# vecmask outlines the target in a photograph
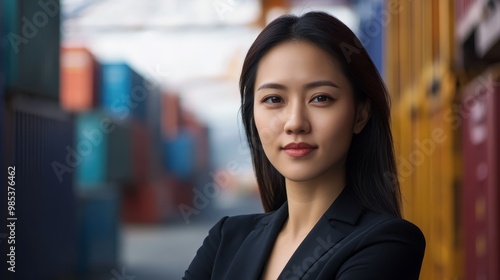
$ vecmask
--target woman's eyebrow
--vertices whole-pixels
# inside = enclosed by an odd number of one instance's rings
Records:
[[[275,83],[264,83],[266,84],[262,84],[257,90],[268,89],[278,89],[283,90],[287,89],[287,87],[283,85]]]
[[[317,87],[326,86],[330,86],[335,88],[339,88],[339,86],[333,82],[328,80],[319,80],[321,81],[316,81],[308,83],[304,86],[304,89],[311,89]]]
[[[333,82],[328,80],[319,80],[321,81],[316,81],[308,83],[304,85],[304,89],[310,89],[322,86],[330,86],[335,88],[339,88],[339,86]],[[257,91],[264,89],[273,89],[286,90],[287,88],[286,86],[281,84],[275,83],[265,83],[258,87]]]

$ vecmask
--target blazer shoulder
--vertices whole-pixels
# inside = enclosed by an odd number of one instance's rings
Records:
[[[387,215],[379,215],[375,214],[376,217],[371,217],[368,228],[365,228],[364,233],[364,237],[365,241],[380,242],[388,242],[405,243],[423,253],[426,245],[425,236],[418,226],[409,221],[402,218],[398,218]]]
[[[407,220],[383,215],[379,215],[378,219],[373,219],[371,223],[366,224],[358,229],[354,236],[342,250],[341,265],[337,268],[334,264],[332,269],[325,271],[325,275],[331,276],[335,275],[334,279],[342,280],[355,279],[372,279],[376,280],[391,279],[418,279],[425,250],[425,239],[421,230],[415,225]]]

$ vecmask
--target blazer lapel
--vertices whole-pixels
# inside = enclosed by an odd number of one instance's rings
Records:
[[[335,246],[340,244],[339,242],[353,230],[356,223],[363,211],[362,205],[358,203],[354,195],[348,186],[346,186],[329,208],[299,246],[286,265],[278,278],[279,279],[314,279],[314,277],[303,277],[307,274],[309,276],[315,272],[327,261],[335,251]]]
[[[229,267],[225,279],[229,279],[252,280],[259,279],[264,265],[267,260],[278,234],[281,230],[284,223],[288,216],[288,207],[286,201],[281,207],[272,214],[265,218],[257,228],[250,233],[240,247]]]

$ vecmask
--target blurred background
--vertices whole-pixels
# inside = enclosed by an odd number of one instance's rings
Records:
[[[500,97],[500,53],[500,1],[496,0],[310,0],[141,0],[2,0],[0,16],[0,147],[3,182],[8,180],[7,167],[15,166],[15,213],[7,212],[7,185],[0,193],[2,203],[1,220],[16,216],[15,231],[3,226],[0,232],[2,279],[180,279],[211,226],[223,216],[262,212],[249,155],[239,117],[238,80],[243,59],[251,43],[266,24],[284,13],[302,14],[311,10],[321,10],[336,16],[353,29],[369,52],[386,82],[392,97],[392,123],[406,218],[420,226],[428,242],[420,279],[500,279],[500,194],[499,185]],[[15,234],[15,274],[2,267],[12,258],[8,240]]]

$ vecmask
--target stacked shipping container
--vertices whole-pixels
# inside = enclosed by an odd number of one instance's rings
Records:
[[[2,69],[6,70],[0,91],[7,93],[1,95],[2,147],[2,169],[5,175],[7,165],[14,167],[16,172],[13,178],[15,190],[15,206],[9,217],[16,217],[14,230],[15,243],[1,242],[1,263],[7,264],[5,258],[8,253],[14,252],[15,256],[8,256],[9,260],[15,259],[14,273],[2,268],[2,279],[61,279],[73,274],[77,263],[77,231],[75,217],[75,199],[73,185],[72,163],[65,148],[73,145],[73,121],[71,116],[60,109],[58,105],[59,93],[59,46],[60,36],[59,1],[20,1],[8,0],[2,2],[1,16],[2,60]],[[7,187],[1,193],[2,201],[6,201]]]
[[[500,12],[500,5],[495,1],[475,0],[449,1],[386,1],[386,8],[399,7],[390,14],[386,43],[387,67],[386,75],[393,102],[393,128],[405,206],[405,216],[420,226],[426,236],[427,248],[421,275],[421,279],[499,279],[499,229],[498,208],[499,198],[497,169],[500,155],[498,151],[498,117],[495,112],[498,108],[498,68],[490,68],[493,62],[500,61]]]
[[[500,279],[500,270],[498,266],[500,262],[500,230],[499,205],[500,201],[499,180],[499,168],[500,154],[498,146],[500,133],[500,127],[498,111],[500,103],[500,70],[499,66],[500,58],[500,2],[481,0],[469,1],[457,0],[456,38],[458,54],[457,59],[458,71],[461,75],[460,83],[466,85],[461,88],[461,102],[458,107],[461,115],[464,168],[462,221],[464,225],[465,279]]]
[[[87,49],[80,47],[75,47],[71,48],[67,47],[61,47],[61,106],[68,111],[79,112],[86,111],[96,107],[98,104],[97,95],[99,88],[99,73],[98,64],[95,58]]]
[[[457,116],[453,109],[456,96],[455,82],[456,78],[453,69],[453,2],[449,0],[445,1],[413,1],[398,0],[386,1],[385,12],[387,24],[385,46],[387,85],[392,98],[392,112],[393,132],[403,198],[405,217],[419,226],[426,236],[427,246],[421,273],[421,279],[462,279],[462,251],[461,240],[459,187],[460,177],[458,139],[459,131],[453,121]]]
[[[500,180],[500,150],[498,146],[500,139],[500,115],[497,110],[500,106],[500,65],[489,70],[469,84],[464,91],[462,103],[463,115],[468,117],[463,119],[463,138],[464,164],[463,217],[465,229],[464,237],[465,247],[466,279],[498,279],[499,274],[500,248],[499,206],[500,200],[499,184]]]
[[[91,52],[85,48],[64,46],[59,53],[59,2],[53,0],[31,1],[12,1],[3,1],[0,19],[2,45],[0,58],[0,128],[5,131],[0,140],[2,159],[1,167],[16,166],[16,215],[20,219],[16,231],[18,243],[15,279],[91,279],[110,277],[112,269],[118,268],[120,220],[142,223],[162,222],[179,215],[177,204],[191,204],[192,191],[208,167],[206,128],[190,115],[188,121],[182,122],[182,111],[178,98],[173,98],[174,102],[166,102],[158,84],[148,84],[145,78],[125,63],[100,63]],[[6,264],[7,242],[1,242],[1,260]],[[165,121],[169,124],[168,133],[161,127]],[[8,279],[7,271],[3,270],[1,279]]]

